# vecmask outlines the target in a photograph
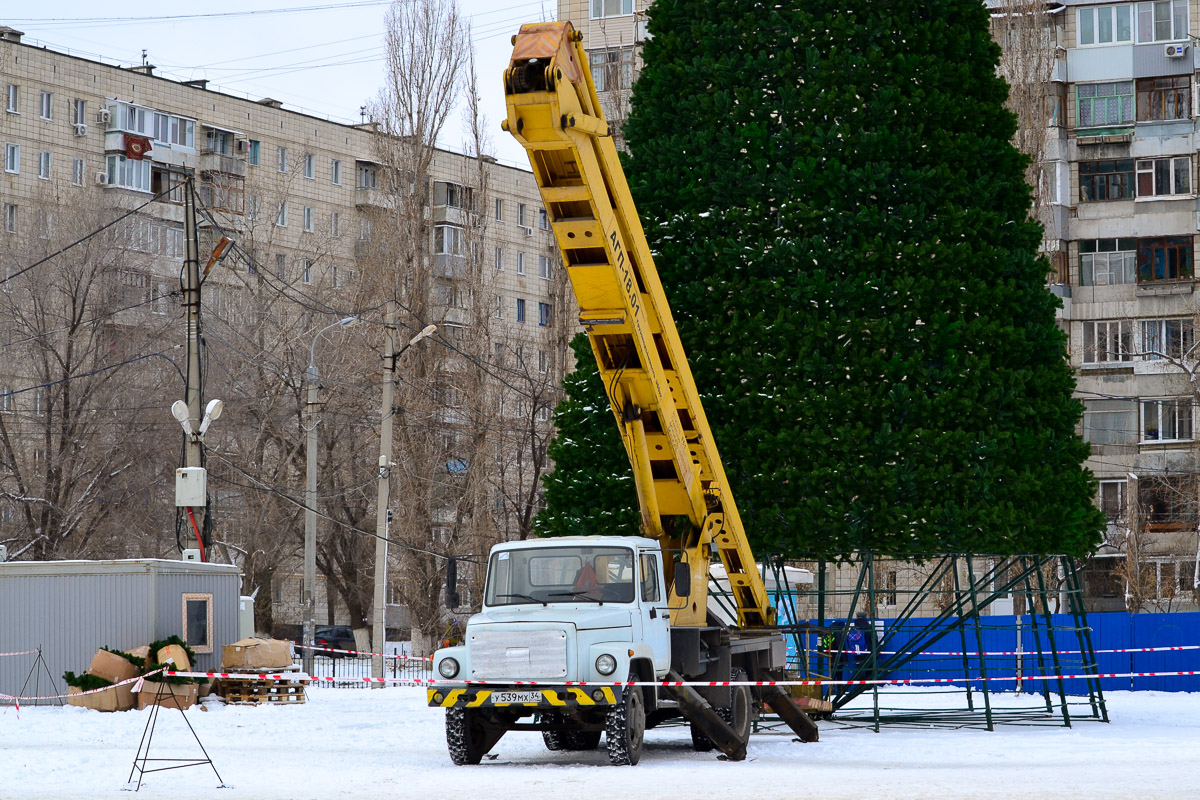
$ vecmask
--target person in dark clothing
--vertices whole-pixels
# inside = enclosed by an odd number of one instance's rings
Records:
[[[856,613],[852,624],[847,628],[842,649],[846,659],[847,679],[851,678],[858,670],[860,666],[865,665],[872,654],[874,631],[866,612],[860,611]]]

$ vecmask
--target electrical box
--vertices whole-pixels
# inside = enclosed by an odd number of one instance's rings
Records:
[[[206,507],[206,469],[201,467],[185,467],[176,469],[176,507]]]
[[[200,550],[196,549],[184,549],[182,552],[182,560],[190,562],[200,562]]]

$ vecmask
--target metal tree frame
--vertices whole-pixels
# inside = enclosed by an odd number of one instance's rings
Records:
[[[949,554],[935,557],[887,558],[888,562],[919,566],[925,577],[912,588],[887,586],[886,594],[896,599],[881,620],[876,572],[881,559],[873,553],[858,553],[853,561],[837,563],[843,572],[858,566],[853,588],[836,590],[829,587],[831,561],[818,557],[785,561],[781,556],[771,556],[761,568],[781,617],[794,623],[779,626],[797,655],[789,666],[797,679],[832,681],[886,681],[904,670],[919,670],[918,679],[903,688],[890,684],[824,684],[812,695],[831,703],[833,721],[851,725],[939,725],[993,729],[997,724],[1070,725],[1079,719],[1108,720],[1076,563],[1070,556]],[[989,675],[989,657],[983,642],[986,630],[1014,630],[1010,617],[984,614],[996,600],[1011,597],[1022,600],[1025,611],[1015,626],[1018,647],[1013,659],[1016,683],[1004,679],[1014,674]],[[868,654],[858,658],[847,657],[841,643],[845,631],[859,611],[883,623],[881,632],[872,623]],[[927,669],[935,643],[950,637],[960,645],[952,664]],[[814,572],[814,587],[791,587],[784,566],[805,566]],[[1067,693],[1065,675],[1083,675],[1083,694]],[[1061,585],[1047,588],[1046,572],[1054,573]],[[922,698],[939,694],[937,703],[922,706]],[[833,647],[821,647],[821,637],[839,643]],[[1022,650],[1023,634],[1031,638],[1028,652]],[[934,616],[918,617],[932,606],[938,611]],[[998,708],[994,701],[1001,686],[1003,699]],[[830,616],[834,608],[844,609],[845,616]],[[1036,673],[1028,678],[1020,677],[1032,666]],[[719,604],[729,600],[715,592]],[[809,614],[798,606],[805,600]],[[1032,695],[1034,704],[1020,702]]]

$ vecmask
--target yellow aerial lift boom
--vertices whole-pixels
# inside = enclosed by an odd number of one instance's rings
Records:
[[[681,550],[690,564],[691,590],[686,600],[672,597],[671,620],[674,625],[705,625],[710,560],[713,548],[726,569],[740,627],[774,625],[775,615],[755,562],[657,272],[589,72],[580,34],[567,22],[526,24],[514,39],[514,50],[505,78],[507,117],[501,125],[525,147],[579,307],[579,320],[587,332],[633,470],[645,534],[662,542],[664,550]],[[664,525],[664,518],[687,516],[689,526]]]

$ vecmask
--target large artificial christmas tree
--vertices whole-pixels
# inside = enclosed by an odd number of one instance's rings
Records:
[[[996,72],[1000,51],[989,35],[987,9],[979,0],[849,0],[771,5],[743,0],[658,0],[650,10],[650,32],[626,133],[631,187],[749,534],[759,550],[840,556],[862,548],[885,554],[1060,552],[1083,554],[1097,544],[1103,518],[1092,503],[1094,481],[1081,466],[1089,451],[1075,432],[1081,412],[1054,312],[1058,301],[1046,289],[1047,262],[1037,255],[1042,229],[1029,219],[1030,192],[1023,179],[1024,157],[1010,144],[1017,122],[1003,106],[1008,88]],[[624,460],[611,415],[561,416],[555,480],[565,482],[593,442],[610,441]],[[602,520],[637,502],[625,478],[601,492],[593,474],[592,494],[547,491],[552,515],[567,514],[559,500],[592,504],[569,511],[575,523]],[[592,396],[571,401],[608,410],[595,380]],[[579,369],[595,370],[588,353]]]

